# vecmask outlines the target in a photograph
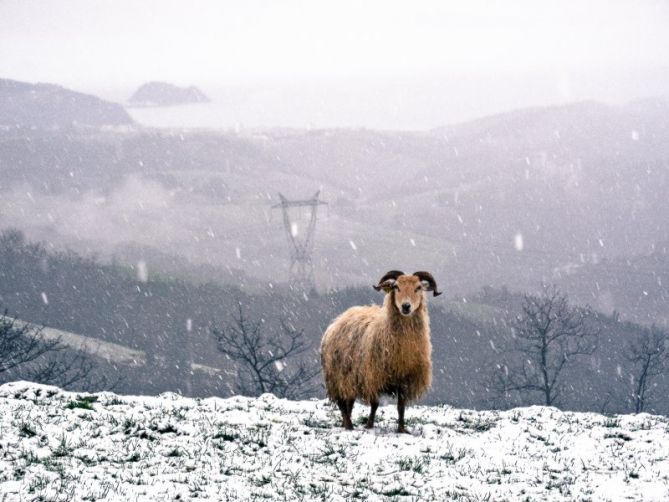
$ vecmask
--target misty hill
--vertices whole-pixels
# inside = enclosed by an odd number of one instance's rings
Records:
[[[527,290],[565,276],[562,271],[584,264],[651,254],[657,243],[669,240],[669,145],[666,141],[669,107],[659,98],[614,107],[591,102],[523,110],[427,132],[405,132],[358,130],[268,130],[240,133],[178,130],[62,134],[47,132],[0,134],[0,171],[6,181],[0,207],[3,226],[17,226],[57,246],[99,251],[103,256],[124,255],[120,247],[132,242],[142,249],[181,256],[191,263],[231,270],[240,269],[261,282],[286,282],[289,254],[280,214],[271,210],[279,191],[290,198],[303,199],[321,187],[322,198],[330,203],[317,224],[314,258],[317,283],[321,289],[356,284],[369,286],[391,267],[431,270],[448,293],[470,294],[485,285],[507,285],[514,290]],[[644,302],[620,303],[609,301],[624,296],[591,288],[576,282],[569,293],[609,313],[616,308],[624,318],[649,320]],[[654,305],[667,305],[655,298]],[[666,307],[662,319],[669,319]]]
[[[121,105],[103,100],[95,96],[76,92],[57,85],[40,83],[34,84],[5,79],[0,79],[0,126],[9,127],[24,127],[44,129],[61,128],[76,126],[116,126],[133,124],[133,121]]]
[[[511,111],[458,124],[432,129],[434,134],[447,134],[454,139],[477,138],[484,145],[502,144],[510,150],[517,148],[535,148],[556,150],[558,146],[565,148],[580,140],[579,149],[587,149],[587,142],[594,141],[610,140],[614,138],[641,141],[659,140],[669,126],[669,100],[662,98],[649,98],[618,106],[607,105],[594,101],[585,101],[560,105],[530,108]],[[591,148],[596,149],[596,144],[590,144]],[[638,134],[632,138],[634,132]]]
[[[205,103],[211,101],[201,90],[194,86],[186,87],[180,87],[164,82],[150,82],[144,84],[137,89],[133,95],[129,98],[128,103],[137,106],[164,106],[194,103]]]
[[[665,244],[650,254],[599,261],[595,263],[578,263],[556,271],[555,280],[566,290],[577,292],[574,301],[585,303],[590,302],[592,298],[599,298],[600,307],[609,312],[621,313],[619,306],[624,306],[624,313],[628,319],[645,324],[657,324],[667,326],[669,322],[669,287],[669,258],[669,245]]]
[[[16,382],[0,386],[0,428],[3,432],[3,455],[0,459],[0,490],[12,499],[55,498],[64,492],[73,500],[129,500],[202,499],[237,500],[277,499],[296,500],[400,499],[461,500],[667,500],[666,472],[669,467],[669,435],[666,418],[646,414],[609,417],[592,413],[573,413],[545,407],[520,408],[508,411],[475,411],[446,407],[409,406],[406,414],[411,434],[395,434],[396,410],[390,405],[379,407],[375,430],[343,431],[335,407],[324,401],[285,401],[266,394],[256,399],[242,397],[190,399],[171,393],[155,396],[124,396],[111,393],[77,394],[26,382]],[[360,424],[368,410],[358,404],[353,411],[355,423]]]

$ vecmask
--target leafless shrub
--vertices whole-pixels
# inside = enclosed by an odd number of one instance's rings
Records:
[[[212,332],[217,340],[219,350],[232,360],[239,373],[239,377],[235,385],[236,392],[244,395],[257,396],[263,393],[272,393],[278,397],[285,397],[291,399],[299,399],[314,395],[317,388],[314,378],[320,371],[318,364],[308,358],[310,346],[303,331],[296,329],[284,321],[280,321],[281,333],[273,336],[268,333],[262,322],[248,319],[245,314],[242,304],[238,302],[238,310],[231,320],[220,328],[213,327]]]

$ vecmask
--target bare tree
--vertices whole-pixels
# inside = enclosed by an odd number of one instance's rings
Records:
[[[304,333],[281,321],[282,332],[274,336],[268,335],[260,321],[252,321],[245,316],[242,304],[238,302],[238,310],[232,321],[222,328],[213,328],[212,332],[217,339],[219,350],[233,361],[239,372],[239,378],[236,384],[236,391],[241,394],[255,396],[268,392],[280,397],[298,399],[313,395],[317,388],[313,378],[321,371],[319,365],[304,358],[310,348]]]
[[[654,381],[661,375],[667,371],[667,362],[669,358],[669,352],[667,346],[668,335],[654,325],[649,329],[645,329],[639,338],[629,343],[626,358],[634,365],[634,382],[633,401],[635,414],[643,412],[650,397]]]
[[[74,349],[61,345],[55,349],[45,354],[27,367],[23,373],[26,379],[44,384],[57,386],[64,389],[74,388],[86,391],[114,390],[124,378],[121,374],[110,380],[107,376],[98,372],[99,366],[92,355],[82,349]]]
[[[10,375],[14,378],[20,378],[45,384],[56,385],[62,388],[69,388],[75,385],[85,390],[96,390],[102,388],[110,388],[106,378],[102,376],[93,377],[93,373],[97,366],[93,358],[83,350],[73,350],[65,345],[59,337],[49,339],[43,336],[43,329],[28,323],[20,323],[7,316],[5,311],[5,316],[0,316],[0,381],[6,375]]]
[[[4,316],[0,316],[0,375],[14,369],[31,362],[39,358],[50,351],[57,350],[60,346],[60,341],[56,339],[46,340],[42,335],[42,329],[28,324],[20,324],[8,317],[6,311]]]
[[[577,308],[569,305],[567,297],[554,286],[546,287],[540,296],[525,295],[521,314],[511,321],[513,340],[513,348],[509,351],[516,356],[514,362],[499,365],[492,376],[491,385],[494,393],[498,396],[507,396],[515,392],[525,396],[539,394],[544,405],[556,405],[561,397],[561,387],[565,371],[579,356],[591,355],[596,350],[599,330],[591,321],[593,314],[589,308]]]

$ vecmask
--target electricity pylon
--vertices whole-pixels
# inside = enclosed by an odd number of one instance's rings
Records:
[[[290,257],[289,282],[292,288],[304,291],[309,291],[315,287],[314,275],[312,258],[315,230],[317,219],[317,210],[320,205],[328,205],[325,201],[319,200],[320,190],[309,200],[289,200],[279,192],[281,202],[271,207],[282,209],[284,228],[288,238],[291,253]],[[305,230],[301,233],[298,221],[292,220],[289,212],[289,208],[302,208],[304,207],[310,208],[310,217]]]

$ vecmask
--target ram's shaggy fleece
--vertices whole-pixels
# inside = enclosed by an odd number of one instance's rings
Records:
[[[398,270],[391,270],[385,274],[374,288],[386,293],[383,306],[352,307],[332,322],[324,334],[321,346],[321,358],[328,397],[339,406],[342,416],[343,428],[353,429],[351,417],[355,400],[360,399],[371,406],[366,428],[374,427],[375,416],[381,394],[393,394],[397,396],[398,432],[406,432],[404,417],[406,403],[420,397],[430,387],[432,369],[430,332],[426,291],[432,291],[434,296],[440,295],[434,277],[428,272],[420,271],[407,275]]]
[[[394,289],[385,296],[383,307],[377,306],[353,307],[344,312],[329,326],[324,335],[321,347],[322,361],[328,397],[333,401],[360,399],[368,404],[377,401],[381,394],[391,394],[400,390],[407,400],[416,400],[430,387],[432,370],[431,357],[432,348],[430,338],[429,319],[425,301],[423,301],[414,314],[408,317],[401,315],[395,307]]]

